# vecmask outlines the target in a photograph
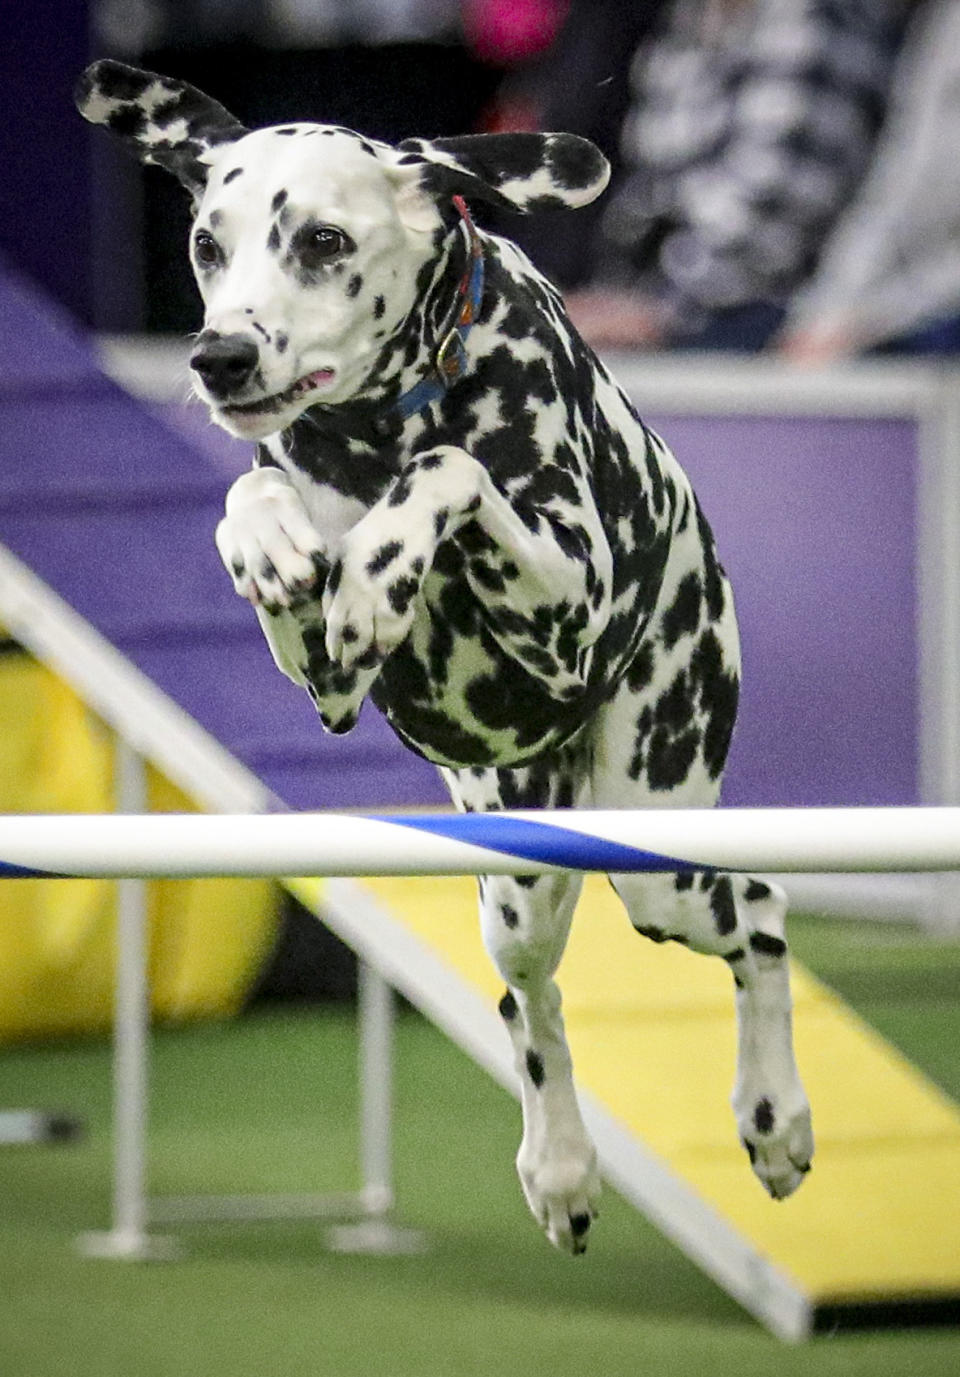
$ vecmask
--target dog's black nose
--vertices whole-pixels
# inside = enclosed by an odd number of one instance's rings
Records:
[[[257,344],[248,337],[238,333],[222,335],[212,331],[201,334],[190,360],[190,367],[198,373],[207,389],[213,396],[224,398],[241,391],[249,380],[258,362],[259,356]]]

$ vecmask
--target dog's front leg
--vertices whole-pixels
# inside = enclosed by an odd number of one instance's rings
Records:
[[[325,629],[321,599],[331,565],[331,557],[291,482],[280,469],[262,466],[239,477],[227,493],[225,516],[216,529],[216,545],[238,593],[253,604],[270,651],[279,669],[297,685],[308,689],[323,725],[332,732],[343,733],[355,725],[361,704],[378,674],[378,665],[359,663],[347,668],[330,660],[325,647]]]
[[[328,654],[344,666],[385,659],[409,634],[418,595],[441,543],[450,539],[460,546],[464,575],[484,608],[492,631],[509,654],[560,698],[577,695],[586,683],[593,643],[608,621],[611,597],[611,556],[588,492],[579,493],[566,523],[549,506],[520,501],[515,506],[494,483],[484,466],[460,448],[442,445],[414,458],[388,491],[344,537],[341,559],[333,568],[324,593]]]

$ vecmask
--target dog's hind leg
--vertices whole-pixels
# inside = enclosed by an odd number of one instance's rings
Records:
[[[575,872],[546,875],[484,876],[480,878],[480,911],[484,943],[508,988],[499,1008],[513,1045],[523,1110],[523,1136],[516,1163],[524,1193],[533,1215],[557,1248],[576,1255],[585,1251],[588,1231],[596,1215],[600,1189],[595,1150],[583,1123],[574,1088],[572,1065],[564,1030],[560,991],[553,977],[563,953],[583,877]],[[452,791],[463,807],[488,808],[499,798],[513,806],[529,805],[530,770],[492,770],[455,773],[444,771]],[[555,790],[551,790],[544,806],[555,804]]]
[[[610,877],[637,931],[655,941],[675,940],[702,954],[718,955],[729,964],[735,980],[738,1033],[737,1069],[732,1101],[739,1135],[759,1179],[773,1199],[785,1198],[798,1187],[810,1166],[813,1144],[809,1105],[800,1080],[793,1051],[790,984],[784,926],[787,899],[779,886],[741,875],[694,872],[658,876],[614,875]]]
[[[512,877],[485,877],[480,907],[484,941],[508,988],[499,1008],[512,1040],[523,1103],[523,1137],[517,1157],[517,1171],[530,1209],[554,1246],[574,1254],[582,1252],[600,1199],[595,1150],[585,1129],[574,1090],[572,1064],[563,1026],[560,989],[552,977],[562,956],[582,877],[571,874],[530,877],[525,886]]]

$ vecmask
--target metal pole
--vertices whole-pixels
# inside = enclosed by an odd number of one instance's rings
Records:
[[[148,1079],[147,1044],[149,1021],[146,884],[142,879],[124,878],[117,882],[117,962],[114,1059],[114,1127],[115,1141],[113,1230],[119,1245],[139,1252],[146,1239],[145,1171]],[[118,739],[116,758],[116,807],[120,813],[142,813],[146,811],[146,782],[144,762],[126,742]]]
[[[394,1225],[388,1217],[394,1202],[392,1158],[394,1027],[395,1002],[392,987],[375,967],[361,959],[358,968],[358,1041],[360,1158],[362,1179],[360,1198],[366,1217],[361,1223],[336,1226],[328,1231],[328,1246],[336,1252],[390,1255],[416,1253],[427,1248],[425,1237],[417,1230]]]
[[[388,983],[376,969],[365,961],[360,961],[358,973],[359,1074],[362,1186],[362,1195],[367,1213],[372,1216],[384,1216],[392,1209],[394,1198],[392,1179],[393,1039],[393,993]]]
[[[113,1110],[113,1227],[106,1233],[84,1235],[80,1241],[81,1250],[88,1255],[131,1260],[171,1256],[174,1252],[169,1240],[152,1238],[147,1234],[146,1171],[146,1145],[148,1114],[148,1043],[150,1016],[147,935],[147,885],[143,879],[127,877],[116,880],[117,932],[114,1021]],[[117,736],[115,754],[115,806],[117,813],[144,814],[147,807],[146,769],[142,758],[125,740]]]

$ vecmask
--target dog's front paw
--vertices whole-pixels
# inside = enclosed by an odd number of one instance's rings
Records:
[[[342,558],[332,569],[324,590],[323,603],[326,625],[326,650],[331,659],[348,669],[356,665],[370,668],[381,663],[406,639],[413,621],[415,600],[421,587],[425,564],[423,556],[409,557],[402,539],[384,541],[371,550],[366,542],[348,537]]]
[[[320,597],[330,567],[318,536],[296,492],[283,480],[258,469],[238,480],[228,496],[226,515],[216,528],[216,546],[240,596],[274,614]]]
[[[526,1199],[532,1213],[552,1244],[561,1251],[577,1256],[586,1250],[589,1231],[597,1216],[601,1189],[594,1146],[584,1134],[583,1139],[547,1153],[530,1148],[525,1140],[521,1146],[517,1159],[517,1170]]]

